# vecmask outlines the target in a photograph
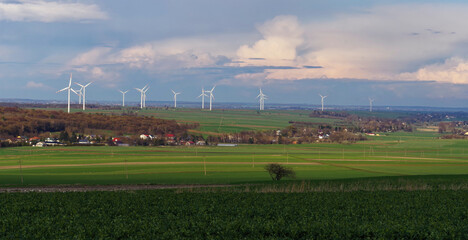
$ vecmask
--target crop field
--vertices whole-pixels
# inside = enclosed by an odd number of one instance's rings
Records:
[[[83,184],[137,184],[141,183],[160,184],[224,184],[263,183],[272,181],[264,169],[266,163],[278,163],[287,165],[297,172],[297,180],[342,179],[388,176],[433,175],[455,175],[468,173],[468,140],[456,140],[438,139],[436,133],[424,132],[416,133],[395,133],[373,137],[369,140],[349,145],[325,143],[290,145],[240,145],[236,147],[223,147],[207,146],[185,147],[180,146],[154,147],[53,147],[40,148],[26,147],[0,149],[0,185]]]
[[[293,121],[314,123],[318,125],[322,123],[346,124],[337,119],[315,118],[309,117],[310,111],[302,110],[268,110],[260,112],[253,110],[238,110],[228,109],[224,110],[216,109],[212,111],[197,109],[191,109],[185,108],[173,109],[149,108],[135,111],[138,115],[145,116],[151,116],[164,119],[175,120],[180,123],[200,123],[200,127],[192,132],[207,135],[209,134],[214,135],[220,133],[225,133],[255,130],[273,130],[285,128],[290,125],[289,121]],[[90,109],[85,112],[92,113],[102,113],[106,114],[121,113],[123,110],[106,110]],[[72,112],[81,112],[81,110],[74,109]],[[46,110],[64,110],[62,109],[49,109]]]
[[[18,193],[0,194],[0,238],[5,239],[132,239],[468,239],[468,229],[466,225],[468,213],[468,191],[431,190],[427,191],[376,191],[288,193],[222,192],[190,193],[171,190],[157,191],[60,193]]]

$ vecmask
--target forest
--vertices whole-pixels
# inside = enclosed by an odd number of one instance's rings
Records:
[[[116,135],[131,134],[150,134],[156,136],[160,136],[169,133],[179,136],[186,134],[188,129],[197,128],[199,124],[179,124],[173,120],[165,120],[152,117],[143,116],[96,114],[74,113],[69,114],[65,112],[33,109],[28,109],[13,107],[0,107],[0,138],[9,138],[19,136],[33,137],[34,136],[47,136],[51,133],[67,131],[68,133],[87,134],[96,134],[97,132],[110,131]]]

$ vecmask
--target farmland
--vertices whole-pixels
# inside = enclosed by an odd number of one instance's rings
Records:
[[[10,239],[27,238],[62,238],[91,239],[95,238],[196,239],[224,238],[229,239],[352,239],[360,238],[379,239],[467,239],[468,235],[466,224],[468,212],[468,141],[463,139],[442,139],[434,125],[421,125],[413,132],[386,132],[352,144],[321,142],[309,144],[240,144],[234,147],[202,146],[65,146],[38,148],[32,147],[0,148],[0,229],[0,238]],[[251,130],[270,130],[289,126],[289,121],[342,124],[339,119],[310,118],[305,111],[267,111],[260,114],[251,110],[216,111],[207,113],[196,110],[173,110],[149,109],[138,113],[165,119],[174,119],[180,123],[200,122],[200,128],[191,130],[203,135]],[[269,163],[279,163],[296,171],[296,179],[286,178],[278,182],[273,182],[263,167]]]
[[[342,144],[326,143],[287,145],[274,144],[266,145],[240,145],[236,147],[199,146],[123,147],[60,147],[38,148],[28,147],[0,149],[0,185],[75,184],[225,184],[262,183],[271,181],[263,168],[265,164],[274,162],[289,165],[297,172],[297,180],[340,179],[387,176],[467,174],[468,170],[468,142],[464,140],[438,139],[436,133],[426,132],[394,133],[383,134],[355,144]]]
[[[125,239],[129,238],[148,239],[210,239],[214,238],[235,239],[368,239],[466,239],[468,235],[466,224],[468,212],[468,192],[439,190],[421,191],[322,192],[296,193],[256,193],[252,192],[236,193],[231,192],[181,193],[170,190],[158,191],[112,192],[62,193],[17,193],[0,195],[0,238],[13,239],[49,238],[84,239]]]
[[[310,111],[302,110],[269,110],[260,112],[253,110],[214,109],[213,111],[209,111],[198,109],[170,109],[152,108],[150,109],[137,110],[138,115],[147,116],[171,120],[175,120],[180,123],[200,123],[200,128],[197,130],[202,133],[207,134],[230,132],[236,132],[252,130],[271,130],[284,128],[290,125],[289,121],[300,121],[316,123],[340,123],[340,121],[335,119],[315,118],[308,117]],[[123,112],[118,110],[89,110],[90,113],[100,113],[109,114]]]

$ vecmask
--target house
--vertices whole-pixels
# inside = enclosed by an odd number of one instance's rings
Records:
[[[175,135],[173,134],[166,134],[166,142],[167,144],[171,144],[171,145],[175,144]]]
[[[45,144],[48,146],[53,146],[64,145],[57,140],[59,139],[53,138],[48,138],[45,140]]]
[[[38,137],[33,137],[29,139],[29,144],[33,145],[34,144],[38,142],[39,140],[40,142],[40,138]]]
[[[117,137],[113,137],[112,140],[113,143],[117,145],[123,143],[121,139],[122,138]]]
[[[185,141],[185,146],[190,146],[196,144],[192,141],[187,141],[186,143]]]
[[[91,142],[87,139],[82,139],[78,141],[78,144],[85,145],[89,145],[90,143]]]
[[[32,146],[37,147],[43,147],[47,146],[47,144],[43,142],[39,142],[34,145]]]
[[[140,137],[140,139],[145,140],[152,140],[154,137],[152,135],[146,134],[141,134]]]
[[[200,140],[196,142],[196,145],[203,146],[207,145],[206,144],[206,142],[201,140]]]
[[[24,141],[28,140],[28,137],[24,136],[17,136],[16,140],[17,138],[17,141]]]

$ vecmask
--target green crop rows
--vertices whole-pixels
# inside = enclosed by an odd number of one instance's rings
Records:
[[[468,239],[468,191],[402,191],[294,193],[178,193],[167,190],[155,191],[66,193],[30,193],[0,194],[0,239],[130,239],[134,238],[153,239],[347,239]]]

